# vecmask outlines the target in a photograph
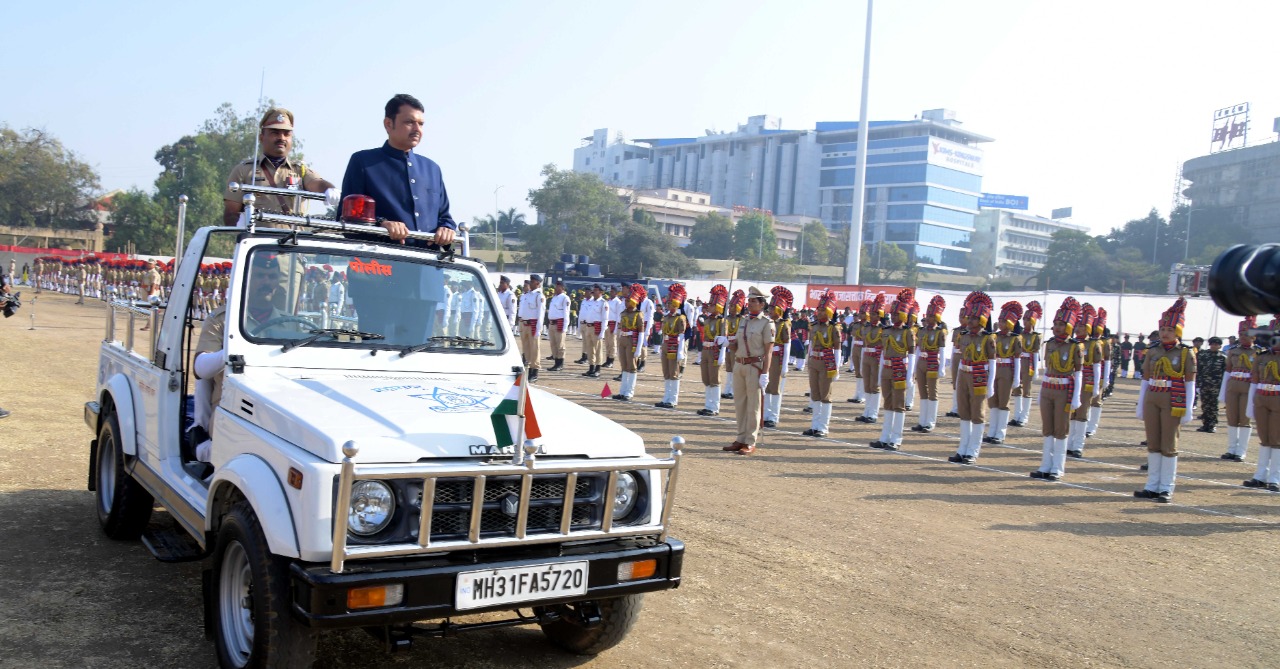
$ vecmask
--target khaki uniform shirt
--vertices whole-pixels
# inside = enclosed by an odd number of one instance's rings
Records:
[[[758,373],[767,373],[768,368],[764,364],[768,359],[775,336],[776,331],[774,322],[765,315],[755,317],[745,316],[740,320],[736,336],[737,344],[735,354],[738,358],[762,358],[761,362],[741,363],[755,368]]]
[[[273,168],[270,161],[264,156],[255,168],[251,160],[245,160],[233,167],[227,179],[228,183],[232,182],[248,184],[255,180],[257,185],[282,188],[296,188],[307,191],[318,192],[322,177],[308,168],[305,164],[287,159],[279,168]],[[291,197],[258,195],[258,205],[266,209],[273,209],[288,214],[294,213],[293,208],[294,201]],[[224,192],[224,200],[237,203],[242,202],[243,194],[230,192],[228,188]]]

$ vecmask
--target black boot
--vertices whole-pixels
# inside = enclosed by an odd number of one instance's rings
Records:
[[[529,370],[529,381],[536,381],[538,377],[539,370],[538,368],[534,368]]]
[[[553,358],[555,364],[547,371],[559,371],[563,368],[564,364],[564,360],[561,358]]]
[[[600,366],[594,366],[590,366],[588,372],[583,375],[591,378],[600,378]]]
[[[587,362],[587,358],[586,354],[584,354],[574,363],[577,364],[584,364]]]
[[[643,358],[638,361],[637,366],[637,372],[643,371],[645,369],[646,359]]]
[[[607,368],[613,368],[615,361],[615,359],[611,357],[608,357],[602,367]]]

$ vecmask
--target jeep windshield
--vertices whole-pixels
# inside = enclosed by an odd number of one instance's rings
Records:
[[[479,272],[465,265],[376,254],[271,246],[257,248],[251,253],[239,280],[245,281],[239,324],[244,337],[253,343],[280,344],[285,351],[301,346],[479,353],[498,353],[506,348],[507,329]]]

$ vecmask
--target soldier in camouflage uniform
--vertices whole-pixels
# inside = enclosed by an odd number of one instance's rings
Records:
[[[1201,390],[1198,395],[1202,408],[1201,416],[1202,426],[1196,431],[1211,433],[1215,433],[1219,410],[1218,398],[1226,368],[1226,356],[1221,352],[1222,340],[1212,336],[1209,340],[1209,348],[1198,353],[1196,374]]]

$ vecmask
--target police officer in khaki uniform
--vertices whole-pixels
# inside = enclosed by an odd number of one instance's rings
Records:
[[[772,354],[770,366],[767,370],[769,382],[765,390],[764,420],[763,425],[767,427],[775,427],[780,416],[782,397],[785,387],[785,382],[790,360],[791,321],[788,315],[793,298],[792,292],[782,286],[776,286],[771,289],[772,297],[769,306],[769,316],[774,320],[775,336],[772,346]]]
[[[1053,337],[1044,344],[1044,377],[1040,394],[1040,407],[1043,443],[1041,467],[1029,474],[1033,478],[1057,481],[1064,475],[1065,463],[1071,413],[1081,405],[1083,347],[1071,337],[1081,315],[1080,303],[1072,297],[1066,297],[1053,320]]]
[[[763,391],[769,382],[769,375],[766,370],[770,369],[772,347],[775,337],[774,323],[764,311],[767,297],[754,286],[748,290],[748,314],[741,318],[736,337],[735,359],[735,406],[738,433],[734,442],[723,450],[745,455],[755,452],[760,430]]]
[[[290,111],[279,107],[266,110],[260,122],[259,144],[263,155],[255,166],[253,159],[246,160],[233,167],[226,182],[262,185],[271,187],[299,189],[312,192],[322,192],[335,186],[311,170],[304,164],[289,158],[293,143],[294,117]],[[229,187],[224,193],[224,225],[235,226],[243,209],[242,194],[230,192]],[[298,213],[293,210],[294,200],[288,197],[263,196],[259,198],[260,206],[277,209],[285,214]]]
[[[727,351],[725,356],[726,360],[725,367],[726,375],[721,399],[734,399],[734,378],[736,337],[746,303],[746,294],[741,288],[732,294],[727,307],[728,314],[725,320],[725,333],[729,342]]]
[[[1092,338],[1092,333],[1097,314],[1096,309],[1090,304],[1086,303],[1082,305],[1079,321],[1074,331],[1077,342],[1082,346],[1083,354],[1081,406],[1073,411],[1069,430],[1067,456],[1075,458],[1082,458],[1089,418],[1089,405],[1094,397],[1101,394],[1105,384],[1102,380],[1102,364],[1100,342]]]
[[[916,432],[929,433],[935,428],[938,414],[938,380],[946,376],[949,363],[948,328],[941,319],[946,305],[945,299],[940,295],[935,295],[927,307],[922,328],[918,331],[917,346],[917,358],[915,377],[921,403],[921,409],[919,415],[919,424],[910,428]]]
[[[1257,327],[1257,316],[1249,316],[1240,322],[1238,344],[1230,349],[1226,354],[1224,382],[1220,385],[1218,402],[1225,406],[1228,426],[1228,441],[1227,450],[1220,458],[1237,462],[1243,461],[1253,429],[1251,420],[1247,413],[1252,385],[1251,381],[1254,369],[1254,360],[1267,350],[1255,346],[1253,336],[1248,333]]]
[[[701,375],[705,390],[704,408],[698,411],[698,415],[711,416],[719,416],[721,400],[720,393],[721,388],[720,371],[725,360],[728,341],[724,313],[729,296],[726,286],[717,284],[710,290],[710,300],[702,305],[704,316],[701,335],[702,339],[700,366]]]
[[[1038,301],[1030,301],[1026,306],[1023,317],[1022,350],[1020,367],[1022,383],[1013,393],[1014,410],[1013,419],[1008,422],[1008,426],[1023,427],[1029,419],[1032,402],[1033,383],[1040,365],[1041,334],[1036,330],[1036,326],[1042,315],[1043,309]]]
[[[1251,374],[1251,384],[1246,409],[1248,417],[1256,422],[1261,445],[1259,449],[1257,470],[1253,478],[1242,483],[1245,487],[1266,489],[1272,492],[1280,492],[1280,339],[1275,339],[1270,349],[1261,349],[1254,359]],[[1269,327],[1273,331],[1280,327],[1280,317],[1272,320]]]
[[[986,418],[986,404],[994,389],[992,382],[995,371],[995,352],[994,335],[986,330],[992,312],[993,302],[985,292],[975,291],[966,298],[965,313],[968,320],[968,326],[964,334],[957,339],[957,346],[960,350],[960,360],[953,387],[957,397],[957,407],[960,419],[960,443],[956,454],[949,457],[949,461],[966,464],[972,464],[979,455]]]
[[[1018,301],[1010,301],[1003,305],[997,324],[998,332],[994,337],[996,352],[996,362],[995,375],[991,381],[995,389],[987,402],[991,415],[982,443],[1003,444],[1006,436],[1010,412],[1010,401],[1014,391],[1020,388],[1022,381],[1021,368],[1023,351],[1021,334],[1015,331],[1024,309]]]
[[[919,312],[914,288],[906,288],[899,293],[889,312],[890,322],[886,327],[881,328],[880,343],[882,350],[879,370],[881,395],[883,399],[884,419],[880,439],[870,442],[871,447],[894,451],[901,448],[906,408],[911,394],[909,381],[913,375],[916,357],[914,353],[917,344],[916,321]]]
[[[630,288],[625,304],[625,309],[619,314],[618,345],[617,354],[622,368],[620,391],[614,395],[614,400],[629,401],[633,395],[636,382],[638,354],[645,347],[644,318],[638,308],[647,295],[645,288],[639,284],[633,284]]]
[[[678,396],[686,351],[684,334],[690,327],[682,309],[688,295],[683,284],[676,283],[668,287],[667,310],[661,322],[662,341],[660,357],[664,379],[664,393],[662,401],[655,403],[656,408],[675,408],[678,403]]]
[[[807,364],[812,412],[811,427],[803,432],[807,436],[824,437],[828,435],[832,406],[831,401],[832,385],[838,375],[840,363],[841,327],[834,319],[837,300],[835,292],[828,288],[818,301],[816,309],[816,322],[810,326],[808,360]]]
[[[1178,444],[1181,425],[1191,420],[1196,392],[1196,358],[1194,350],[1181,342],[1185,317],[1186,299],[1180,298],[1161,317],[1157,344],[1147,349],[1142,366],[1142,382],[1136,414],[1144,423],[1148,447],[1148,479],[1145,488],[1134,492],[1135,497],[1170,503],[1175,484],[1178,459]]]
[[[880,384],[880,372],[884,310],[887,296],[882,292],[877,295],[869,308],[862,332],[862,389],[865,395],[865,404],[863,414],[855,418],[855,421],[872,425],[878,421],[881,403]]]

